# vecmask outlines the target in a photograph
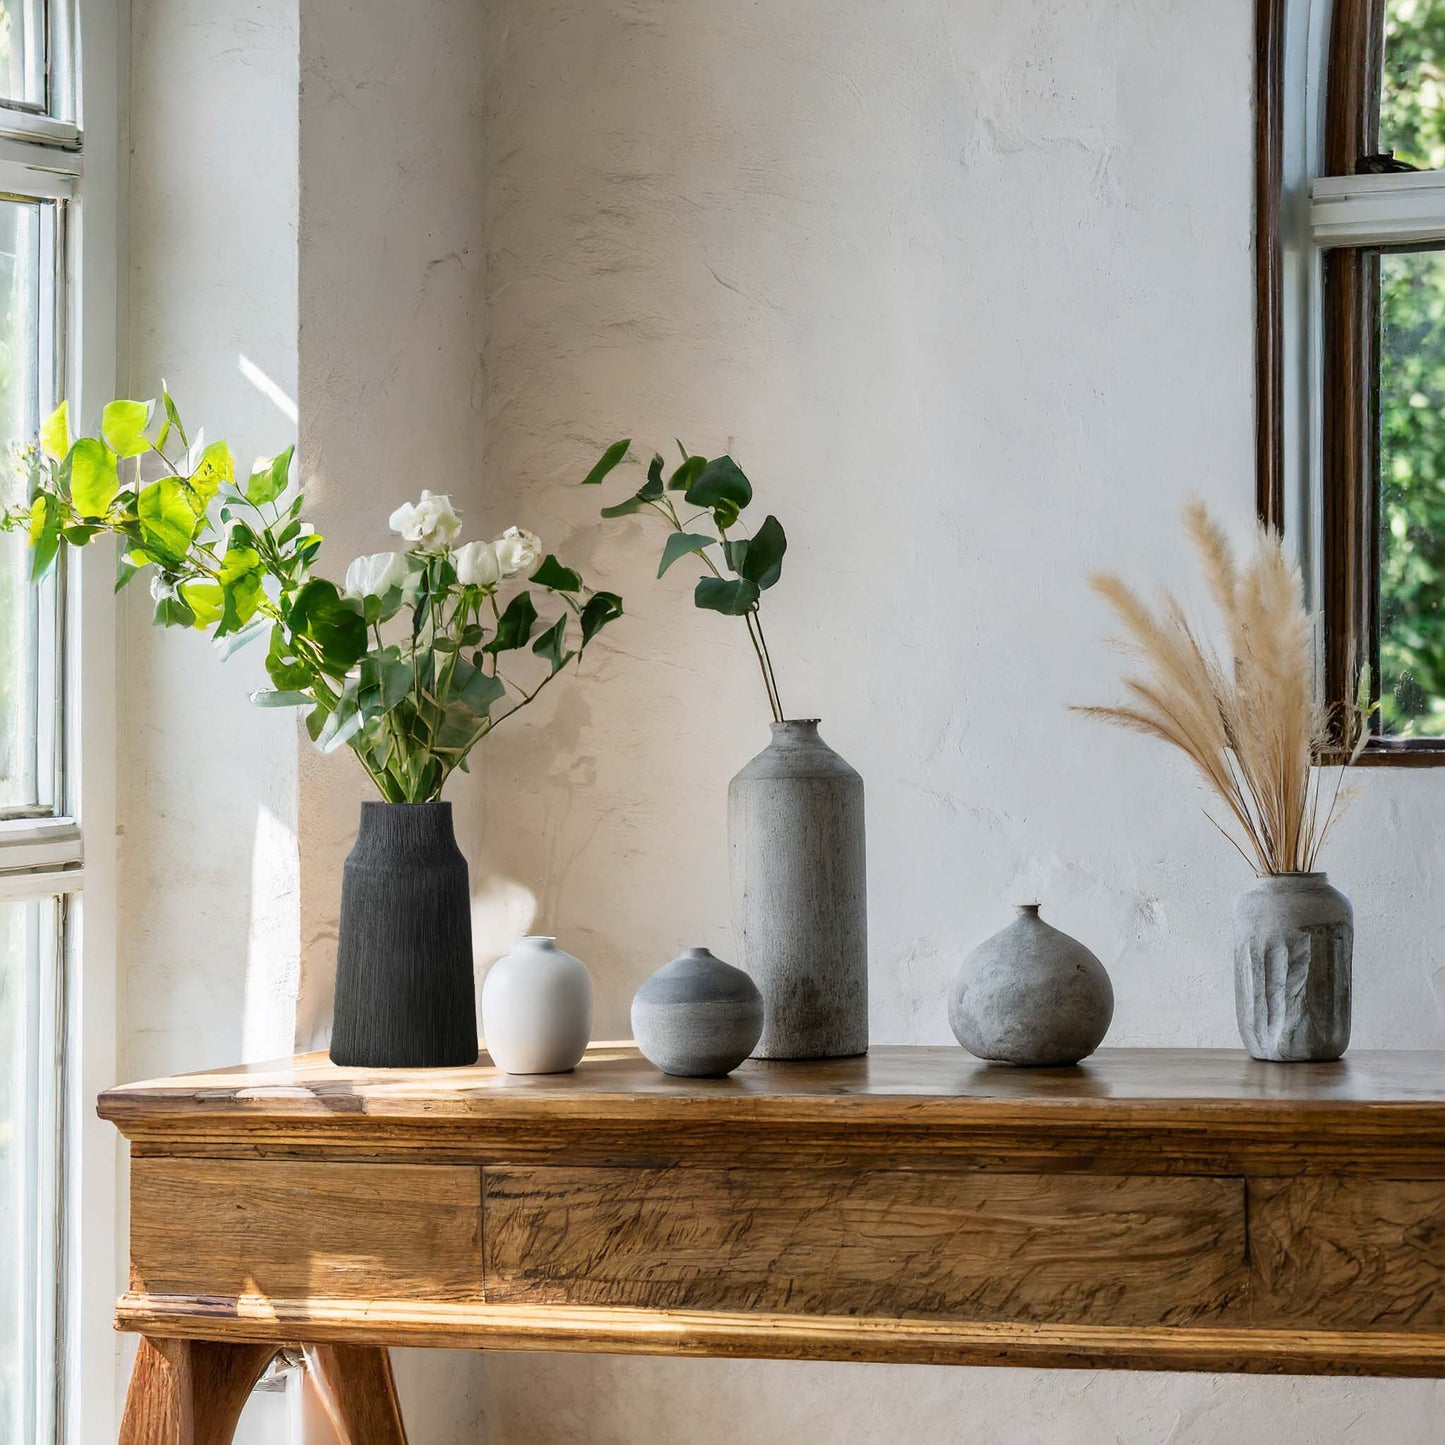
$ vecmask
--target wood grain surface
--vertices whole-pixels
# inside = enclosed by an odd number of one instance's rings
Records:
[[[251,1389],[277,1351],[275,1344],[228,1344],[172,1338],[142,1339],[138,1346],[119,1437],[120,1445],[229,1445]]]
[[[134,1160],[131,1172],[131,1287],[157,1294],[206,1294],[220,1296],[428,1299],[453,1302],[480,1298],[480,1173],[476,1168],[214,1160]]]
[[[1445,1330],[1445,1181],[1309,1179],[1253,1181],[1250,1192],[1251,1253],[1259,1278],[1256,1316],[1280,1323],[1339,1329]]]
[[[553,1306],[453,1305],[320,1300],[271,1300],[262,1304],[175,1297],[160,1299],[128,1294],[117,1305],[118,1326],[204,1340],[263,1341],[279,1338],[416,1347],[619,1353],[673,1356],[841,1360],[871,1362],[1352,1375],[1445,1377],[1445,1337],[1438,1333],[1192,1326],[1162,1328],[1035,1324]]]
[[[485,1176],[486,1299],[488,1303],[602,1305],[726,1311],[1130,1325],[1183,1324],[1230,1314],[1245,1289],[1244,1188],[1239,1180],[1071,1175],[946,1174],[887,1171],[824,1175],[785,1170],[487,1169]]]
[[[132,1140],[132,1287],[116,1308],[118,1326],[169,1340],[360,1347],[347,1361],[358,1398],[384,1398],[376,1348],[399,1345],[1063,1366],[1444,1375],[1445,1054],[1360,1054],[1326,1065],[1266,1065],[1233,1051],[1107,1050],[1075,1069],[1019,1070],[981,1065],[954,1049],[879,1048],[863,1059],[813,1064],[748,1064],[727,1080],[666,1080],[626,1045],[595,1045],[574,1075],[515,1080],[490,1068],[379,1072],[337,1069],[319,1056],[128,1086],[104,1094],[100,1108]],[[161,1345],[143,1358],[141,1397],[174,1366]]]
[[[129,1085],[102,1094],[99,1108],[133,1143],[133,1156],[234,1155],[239,1151],[326,1158],[588,1163],[676,1163],[954,1166],[1044,1169],[1202,1173],[1378,1172],[1445,1177],[1445,1053],[1357,1052],[1331,1064],[1270,1065],[1229,1050],[1102,1050],[1076,1069],[1024,1070],[981,1064],[957,1048],[878,1047],[864,1058],[803,1064],[749,1062],[726,1080],[678,1080],[660,1075],[628,1044],[594,1046],[574,1074],[516,1079],[486,1065],[454,1070],[340,1070],[320,1055]]]
[[[386,1350],[368,1346],[309,1344],[304,1351],[307,1370],[340,1445],[408,1445],[389,1356]]]

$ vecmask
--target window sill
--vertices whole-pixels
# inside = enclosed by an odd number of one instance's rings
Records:
[[[1392,743],[1371,742],[1354,766],[1415,767],[1430,767],[1445,766],[1445,738],[1400,740]]]

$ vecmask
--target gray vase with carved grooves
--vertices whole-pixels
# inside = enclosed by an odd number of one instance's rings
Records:
[[[441,1067],[475,1065],[478,1055],[468,867],[454,836],[450,802],[409,804],[363,801],[358,837],[344,865],[339,925],[331,1058],[338,1065],[364,1067]]]
[[[1351,1029],[1353,914],[1349,900],[1329,883],[1325,872],[1269,875],[1235,897],[1232,914],[1237,1018],[1242,1039],[1254,1058],[1271,1061],[1317,1062],[1337,1059],[1347,1050]]]
[[[764,1028],[753,1057],[769,1059],[820,1059],[860,1055],[868,1049],[868,982],[864,800],[863,778],[820,739],[816,718],[773,723],[771,744],[736,775],[729,786],[728,817],[733,928],[739,963],[758,984],[765,1006]]]
[[[1111,982],[1101,962],[1085,945],[1042,920],[1038,903],[1018,904],[1016,921],[978,946],[965,958],[949,993],[949,1023],[961,1046],[987,1061],[1030,1067],[1071,1066],[1096,1051],[1112,1022],[1114,999]]]

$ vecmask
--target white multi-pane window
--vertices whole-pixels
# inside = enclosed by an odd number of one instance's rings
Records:
[[[48,1442],[62,1438],[65,1408],[67,1087],[70,965],[76,949],[83,858],[77,778],[77,619],[75,580],[64,563],[42,583],[32,583],[26,537],[0,535],[0,1442]],[[41,418],[79,383],[74,303],[79,282],[72,242],[82,183],[82,145],[76,80],[74,15],[64,0],[0,0],[0,444],[9,448],[33,438]],[[5,504],[22,503],[23,472],[5,461]]]

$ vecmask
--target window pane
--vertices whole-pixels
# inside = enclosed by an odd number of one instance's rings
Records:
[[[53,801],[54,671],[54,589],[33,587],[28,578],[28,540],[19,533],[0,534],[0,811],[38,807]],[[45,260],[49,203],[0,200],[0,441],[8,447],[33,437],[38,426],[42,383],[43,319],[52,293]],[[23,470],[6,467],[4,505],[25,501]]]
[[[0,0],[0,82],[5,103],[43,111],[47,106],[46,81],[46,32],[44,0]]]
[[[1379,144],[1381,152],[1394,152],[1395,157],[1420,169],[1445,169],[1445,0],[1388,0],[1385,11],[1385,45]]]
[[[53,1250],[45,1246],[54,1212],[57,1168],[54,1066],[57,1045],[56,970],[58,932],[55,899],[0,901],[0,1441],[38,1440],[37,1428],[49,1405],[36,1389],[50,1365],[50,1346],[41,1331],[54,1320]]]
[[[1445,251],[1384,254],[1380,258],[1381,335],[1380,440],[1380,691],[1384,732],[1398,736],[1445,736],[1445,512]]]

